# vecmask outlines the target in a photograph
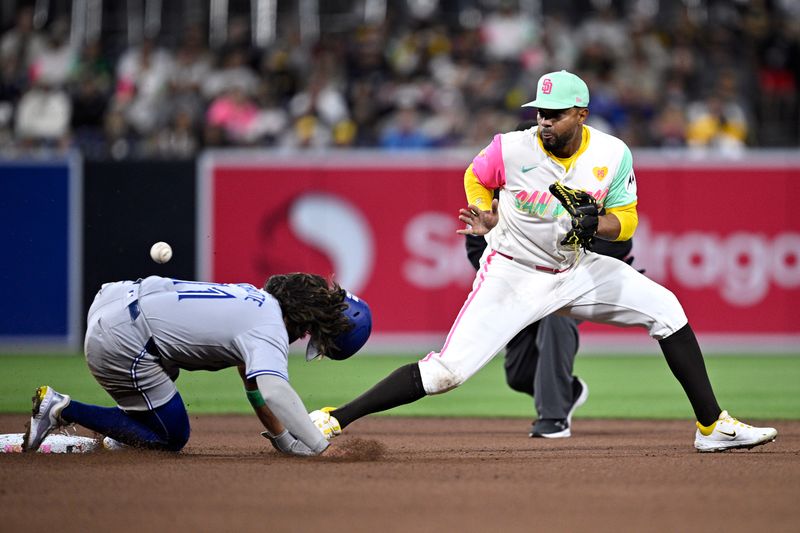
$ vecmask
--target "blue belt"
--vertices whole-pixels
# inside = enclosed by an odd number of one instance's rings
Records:
[[[129,313],[132,321],[135,321],[141,313],[138,301],[135,301],[128,305],[128,307]]]

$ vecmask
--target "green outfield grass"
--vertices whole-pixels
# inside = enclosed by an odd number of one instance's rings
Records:
[[[661,356],[587,356],[576,359],[576,372],[590,384],[590,400],[576,413],[576,417],[597,418],[687,418],[691,416],[689,403]],[[707,356],[707,366],[721,405],[742,419],[800,419],[800,356],[743,356]],[[30,408],[30,397],[34,388],[41,384],[47,384],[82,401],[104,405],[114,405],[90,375],[82,356],[0,355],[0,412],[27,412]],[[298,391],[309,409],[344,403],[374,384],[400,365],[415,361],[415,357],[393,356],[361,356],[344,362],[326,361],[306,363],[302,357],[293,355],[289,358],[291,382]],[[511,390],[505,385],[501,357],[497,357],[462,387],[443,395],[425,398],[419,402],[393,410],[390,414],[424,416],[493,416],[533,418],[532,399]],[[241,382],[235,370],[231,369],[219,372],[183,372],[177,384],[191,414],[214,413],[249,413],[250,409],[242,390]]]

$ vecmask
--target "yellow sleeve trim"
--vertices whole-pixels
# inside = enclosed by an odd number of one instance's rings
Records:
[[[609,208],[606,211],[607,214],[612,214],[619,220],[621,228],[620,233],[613,241],[622,241],[629,240],[633,236],[638,224],[637,201],[625,206]]]
[[[464,174],[464,186],[468,204],[476,205],[485,211],[491,210],[493,196],[493,192],[482,185],[473,170],[473,166],[471,163]]]

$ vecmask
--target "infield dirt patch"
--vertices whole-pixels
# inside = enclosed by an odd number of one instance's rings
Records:
[[[692,448],[692,421],[575,420],[572,438],[553,440],[527,438],[528,421],[519,419],[454,419],[374,417],[356,422],[333,442],[349,451],[347,457],[302,459],[279,456],[261,436],[257,419],[247,416],[192,416],[193,435],[181,454],[130,451],[76,455],[0,454],[0,531],[100,531],[104,532],[213,531],[384,532],[573,531],[800,531],[800,421],[759,422],[779,428],[778,441],[753,450],[701,455]],[[25,416],[0,414],[0,433],[23,432]]]

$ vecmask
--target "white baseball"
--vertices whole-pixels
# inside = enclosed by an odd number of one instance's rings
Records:
[[[150,251],[150,255],[153,261],[157,263],[162,264],[167,262],[171,259],[173,251],[171,247],[167,242],[159,241],[152,245]]]

